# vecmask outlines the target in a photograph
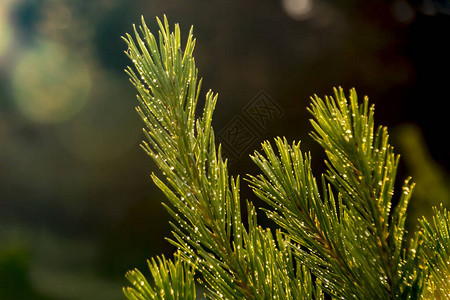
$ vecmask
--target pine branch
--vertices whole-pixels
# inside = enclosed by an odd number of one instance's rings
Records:
[[[352,219],[365,221],[364,230],[369,232],[370,236],[375,236],[375,241],[369,241],[363,248],[367,247],[372,250],[375,259],[381,262],[381,269],[377,275],[386,282],[385,287],[388,295],[399,297],[398,291],[409,290],[408,286],[414,286],[420,280],[420,276],[409,274],[413,270],[405,270],[402,266],[411,264],[417,266],[416,249],[411,248],[406,260],[402,259],[404,243],[406,211],[414,185],[409,179],[405,180],[399,202],[392,215],[390,215],[399,156],[394,154],[393,148],[389,145],[387,127],[379,126],[375,132],[374,117],[374,106],[369,106],[367,97],[365,97],[363,103],[359,105],[355,89],[351,89],[349,100],[347,100],[342,89],[335,90],[335,99],[330,97],[322,101],[316,96],[309,110],[313,116],[312,124],[315,130],[312,136],[325,150],[328,157],[327,165],[329,170],[327,178],[337,189],[342,196],[344,205],[350,208]]]
[[[197,119],[195,114],[201,83],[197,83],[197,71],[192,55],[195,43],[191,29],[183,52],[181,48],[179,25],[175,25],[174,33],[170,33],[168,22],[164,17],[164,23],[159,20],[159,44],[142,19],[140,33],[135,29],[135,40],[129,35],[124,39],[129,47],[126,52],[133,63],[136,71],[130,67],[126,70],[139,94],[138,99],[141,105],[136,109],[146,124],[145,134],[148,140],[141,145],[163,172],[165,181],[152,173],[152,179],[164,193],[169,201],[165,206],[177,223],[172,223],[174,238],[171,242],[181,250],[180,257],[189,264],[194,264],[209,288],[211,298],[242,299],[286,299],[294,295],[301,298],[312,294],[312,280],[301,271],[295,271],[298,267],[292,260],[291,249],[278,233],[276,241],[270,232],[257,225],[255,211],[250,205],[248,218],[249,230],[245,229],[242,222],[239,192],[239,178],[228,177],[227,162],[223,160],[220,145],[216,150],[214,132],[211,126],[212,117],[218,94],[207,93],[203,115]]]
[[[450,213],[441,206],[440,208],[434,208],[434,213],[433,220],[430,224],[424,217],[419,221],[422,228],[421,233],[423,236],[423,241],[424,245],[421,252],[424,257],[429,269],[430,275],[428,285],[428,289],[430,293],[430,298],[441,299],[450,299]]]
[[[328,172],[322,179],[321,192],[311,171],[309,154],[304,157],[298,143],[288,144],[286,140],[276,139],[278,155],[267,141],[262,145],[265,156],[257,152],[252,158],[265,174],[257,177],[250,176],[250,182],[256,194],[275,209],[275,213],[268,212],[269,217],[288,232],[291,239],[301,246],[297,250],[298,255],[322,281],[326,292],[347,299],[383,299],[400,298],[414,293],[422,277],[416,271],[419,265],[414,243],[407,254],[404,245],[406,208],[411,195],[413,184],[405,181],[399,203],[390,217],[390,212],[398,159],[388,141],[387,129],[381,127],[374,133],[373,106],[369,108],[367,97],[360,107],[357,101],[356,91],[351,90],[349,104],[341,89],[336,91],[335,98],[326,97],[324,101],[316,96],[309,111],[315,116],[312,122],[315,132],[311,135],[326,150]],[[337,199],[328,182],[338,191]]]
[[[127,273],[126,277],[132,285],[131,287],[124,288],[124,294],[131,300],[154,299],[162,299],[173,300],[177,299],[184,300],[190,300],[195,299],[195,295],[194,272],[191,266],[181,261],[176,255],[174,263],[163,256],[161,258],[153,259],[148,264],[153,280],[154,281],[150,284],[146,279],[142,273],[137,269]]]

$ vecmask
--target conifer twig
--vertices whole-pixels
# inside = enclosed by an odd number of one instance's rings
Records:
[[[433,208],[434,214],[432,222],[428,222],[424,217],[419,221],[422,228],[421,234],[423,235],[423,239],[424,245],[421,251],[429,268],[430,276],[428,280],[428,290],[430,293],[430,298],[443,299],[450,299],[450,213],[442,205],[438,208]]]
[[[150,284],[139,270],[133,270],[128,272],[126,277],[132,285],[131,287],[124,288],[124,292],[128,299],[132,300],[153,299],[162,299],[173,300],[177,299],[182,300],[191,300],[195,299],[195,295],[194,272],[191,266],[182,261],[176,255],[175,262],[168,260],[163,256],[148,262],[148,265],[154,282]]]
[[[159,44],[142,19],[140,34],[135,27],[135,39],[128,35],[124,39],[129,47],[126,53],[134,64],[135,70],[128,68],[127,73],[139,93],[138,99],[141,105],[137,109],[147,127],[144,132],[148,140],[141,145],[163,172],[165,181],[152,173],[152,179],[168,198],[169,203],[164,205],[177,223],[172,223],[174,239],[170,241],[180,249],[180,258],[197,268],[210,291],[210,297],[232,299],[285,299],[295,295],[303,297],[302,290],[312,291],[311,280],[302,272],[296,272],[297,265],[292,261],[288,261],[291,256],[291,247],[279,233],[275,240],[271,233],[257,225],[255,209],[249,204],[248,231],[242,223],[239,191],[240,179],[228,176],[227,163],[222,157],[221,146],[216,149],[214,132],[211,126],[212,116],[218,95],[208,91],[202,116],[196,119],[195,112],[202,82],[197,83],[197,71],[192,54],[195,42],[191,28],[184,51],[181,50],[180,26],[175,25],[174,33],[170,31],[166,17],[162,23],[159,19]]]
[[[292,240],[300,245],[297,254],[323,283],[328,293],[347,299],[389,299],[416,292],[409,287],[415,286],[422,278],[415,272],[418,265],[414,246],[406,256],[403,242],[406,208],[414,185],[405,180],[399,203],[391,216],[391,206],[398,159],[388,141],[387,129],[383,127],[374,132],[373,106],[369,107],[367,97],[360,107],[355,91],[351,90],[349,100],[344,96],[343,90],[335,90],[335,98],[327,97],[323,100],[316,96],[309,110],[315,119],[311,121],[315,130],[311,135],[326,150],[328,172],[322,179],[322,190],[318,188],[310,166],[310,156],[302,154],[299,143],[288,144],[286,140],[276,139],[277,153],[268,142],[263,144],[264,155],[256,152],[252,158],[265,174],[257,177],[250,176],[250,182],[256,194],[274,208],[276,212],[268,211],[268,215],[290,234]],[[338,191],[336,199],[332,186]]]

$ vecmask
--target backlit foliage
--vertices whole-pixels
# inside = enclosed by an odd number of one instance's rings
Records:
[[[347,98],[342,89],[335,89],[334,97],[313,97],[309,111],[312,115],[313,137],[324,149],[327,155],[327,172],[317,180],[311,172],[311,154],[302,152],[299,142],[289,142],[284,138],[276,138],[275,143],[263,142],[261,152],[256,152],[251,157],[261,170],[262,175],[248,176],[247,180],[257,196],[271,206],[265,212],[280,228],[274,232],[258,225],[256,208],[247,201],[247,216],[241,216],[240,178],[229,176],[226,160],[222,158],[221,146],[216,146],[211,120],[218,95],[208,90],[201,116],[195,115],[201,86],[193,55],[195,41],[191,29],[183,48],[178,24],[171,30],[165,16],[163,21],[157,20],[160,28],[157,39],[150,31],[143,20],[134,37],[126,34],[127,54],[134,65],[126,70],[138,92],[139,106],[137,110],[145,123],[143,148],[161,169],[160,175],[152,174],[152,179],[168,200],[165,206],[173,218],[173,236],[170,240],[179,250],[173,262],[162,257],[149,263],[151,274],[148,279],[137,270],[126,274],[132,286],[124,289],[128,299],[195,299],[194,275],[207,290],[207,298],[215,299],[324,299],[326,293],[335,299],[413,299],[449,296],[449,215],[444,209],[436,210],[432,224],[422,219],[421,227],[411,240],[406,240],[405,223],[407,208],[414,186],[410,179],[405,179],[400,192],[394,189],[399,158],[390,145],[387,128],[374,125],[374,106],[369,104],[367,97],[360,103],[354,89]]]

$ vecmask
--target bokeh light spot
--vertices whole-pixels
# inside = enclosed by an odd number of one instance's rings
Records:
[[[397,0],[392,3],[391,8],[393,15],[396,20],[401,23],[408,24],[412,22],[414,20],[415,16],[415,12],[412,6],[405,0]]]
[[[2,58],[7,52],[12,42],[12,28],[11,26],[8,18],[9,8],[11,1],[8,0],[4,1],[2,0],[0,3],[0,61]]]
[[[84,106],[87,101],[91,83],[89,71],[87,64],[79,57],[68,50],[64,46],[47,41],[44,41],[26,52],[16,66],[14,70],[13,79],[13,86],[15,99],[18,109],[28,118],[34,121],[42,123],[56,123],[68,120],[73,116]]]
[[[313,4],[312,0],[283,0],[282,5],[287,14],[292,18],[296,20],[303,20],[309,18],[311,14],[313,8]]]

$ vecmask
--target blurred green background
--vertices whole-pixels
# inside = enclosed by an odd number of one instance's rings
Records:
[[[355,87],[360,96],[367,95],[376,106],[376,121],[390,127],[392,143],[401,155],[400,181],[410,174],[418,184],[411,206],[411,231],[418,216],[429,215],[431,206],[443,201],[447,206],[450,193],[448,131],[448,120],[450,49],[448,41],[450,26],[450,2],[446,0],[359,0],[197,1],[145,0],[132,1],[116,0],[0,0],[0,299],[124,299],[121,292],[126,271],[135,267],[144,269],[147,258],[163,253],[170,255],[173,249],[163,238],[170,235],[168,215],[159,203],[165,199],[148,178],[155,166],[139,148],[142,126],[133,108],[136,104],[135,93],[123,70],[128,63],[121,38],[143,14],[152,30],[156,30],[155,17],[166,14],[171,24],[179,22],[185,37],[191,24],[197,38],[196,59],[205,92],[209,87],[220,94],[214,122],[216,132],[220,131],[263,89],[284,111],[283,117],[272,121],[266,130],[258,132],[258,140],[248,148],[248,154],[259,147],[258,142],[279,135],[302,141],[303,150],[312,151],[317,174],[323,169],[323,155],[307,134],[311,129],[306,111],[310,96],[330,94],[333,86]],[[242,174],[257,172],[247,155],[232,157],[231,173]],[[255,199],[247,187],[243,187],[243,198]]]

